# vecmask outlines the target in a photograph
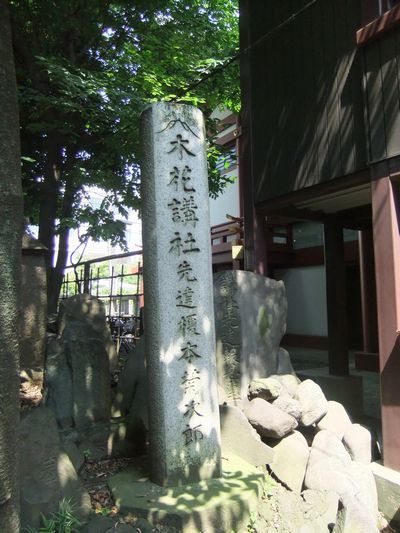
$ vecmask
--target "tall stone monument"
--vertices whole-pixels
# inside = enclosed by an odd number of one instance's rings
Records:
[[[151,480],[157,484],[171,486],[191,483],[221,475],[220,435],[216,375],[208,186],[205,147],[205,132],[202,114],[198,109],[185,105],[158,103],[152,105],[143,112],[141,129],[143,158],[142,165],[143,238],[145,307],[145,340],[149,396],[148,400],[151,462]]]

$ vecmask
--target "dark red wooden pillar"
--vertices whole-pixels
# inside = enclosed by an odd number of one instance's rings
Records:
[[[250,21],[250,8],[251,0],[240,0],[240,48],[245,51],[241,57],[241,79],[242,107],[240,115],[241,133],[239,147],[239,165],[240,181],[242,185],[242,207],[244,222],[244,239],[245,243],[244,256],[244,269],[263,275],[267,274],[266,254],[265,217],[256,211],[255,205],[256,201],[254,190],[253,148],[254,129],[252,97],[253,93],[253,80],[257,79],[253,64],[253,51],[249,46],[253,41],[252,29]]]
[[[400,319],[400,245],[399,226],[400,222],[399,209],[399,183],[387,176],[376,180],[373,175],[371,188],[372,192],[373,226],[377,296],[381,385],[381,400],[384,465],[400,471],[400,345],[399,341]]]
[[[375,276],[374,253],[374,246],[372,229],[367,229],[359,232],[360,277],[361,287],[362,320],[363,324],[363,351],[369,354],[378,354],[378,338],[377,315],[376,289]]]
[[[347,318],[346,287],[346,279],[344,249],[343,230],[339,220],[333,216],[327,218],[324,224],[324,245],[326,277],[327,310],[328,326],[328,347],[329,369],[330,374],[341,376],[347,376],[349,372],[348,341]]]

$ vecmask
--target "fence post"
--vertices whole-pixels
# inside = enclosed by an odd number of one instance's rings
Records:
[[[84,275],[83,292],[85,293],[89,293],[90,271],[90,263],[85,263],[84,266]]]

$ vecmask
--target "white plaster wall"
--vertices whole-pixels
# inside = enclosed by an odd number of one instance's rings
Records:
[[[231,184],[228,184],[223,194],[215,199],[210,199],[210,220],[211,226],[212,226],[230,221],[226,218],[226,214],[228,214],[236,217],[240,217],[239,198],[238,168],[237,168],[227,174],[236,177],[235,182]]]
[[[311,267],[305,267],[285,269],[276,269],[274,272],[274,278],[283,280],[286,288],[288,303],[287,333],[294,334],[321,336],[327,336],[326,284],[325,271],[324,266],[315,266]]]

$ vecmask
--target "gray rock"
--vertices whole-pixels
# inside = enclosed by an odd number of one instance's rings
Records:
[[[105,421],[109,419],[111,412],[111,390],[109,360],[106,341],[107,333],[103,305],[99,300],[89,295],[78,295],[63,301],[60,313],[60,326],[61,336],[50,341],[48,347],[45,379],[47,388],[46,405],[53,409],[56,414],[58,424],[62,427],[84,427],[98,421]]]
[[[367,464],[371,463],[372,457],[372,440],[370,431],[365,427],[359,424],[352,424],[347,427],[343,437],[343,442],[352,459],[361,463]]]
[[[302,408],[302,412],[301,423],[306,427],[318,422],[327,412],[328,408],[328,403],[320,387],[313,381],[308,379],[299,384],[296,392],[296,396],[300,403]]]
[[[345,508],[345,526],[343,530],[349,533],[355,531],[364,531],[373,532],[377,531],[378,510],[377,505],[377,498],[375,482],[371,471],[369,467],[360,463],[352,462],[351,458],[338,437],[332,432],[328,430],[323,430],[316,434],[311,450],[305,478],[305,484],[306,488],[323,491],[332,491],[336,493]]]
[[[96,334],[96,338],[100,339],[105,348],[109,361],[109,365],[110,373],[113,373],[117,365],[117,355],[115,345],[112,339],[110,329],[106,322],[105,308],[103,302],[94,296],[87,294],[79,294],[61,301],[58,320],[58,335],[62,336],[64,330],[68,322],[75,321],[85,324],[88,328]]]
[[[75,442],[71,440],[62,440],[62,448],[68,456],[76,471],[77,471],[78,473],[84,462],[84,455],[78,448]]]
[[[262,437],[281,438],[289,433],[297,427],[297,421],[292,417],[266,401],[260,398],[254,398],[248,405],[245,410],[245,414],[251,424],[258,432]]]
[[[309,489],[302,492],[305,503],[305,516],[307,520],[313,523],[316,532],[331,531],[332,525],[336,524],[339,505],[339,499],[337,494],[327,491],[318,491]]]
[[[54,411],[58,423],[61,428],[67,428],[73,426],[73,405],[72,382],[71,370],[68,364],[63,342],[54,336],[48,338],[45,372],[45,387],[44,404]]]
[[[248,272],[235,270],[236,271],[225,271],[214,274],[214,299],[218,380],[227,393],[229,400],[235,402],[246,397],[248,384],[254,379],[269,376],[278,372],[278,363],[279,345],[286,329],[287,302],[283,282],[274,280]]]
[[[259,379],[252,380],[248,388],[248,398],[250,401],[255,398],[261,398],[267,401],[272,401],[276,399],[280,394],[282,390],[282,386],[280,382],[273,378],[257,378]]]
[[[277,374],[286,374],[296,376],[295,370],[294,370],[291,362],[290,355],[288,351],[281,347],[279,348],[278,357],[278,363]]]
[[[302,489],[304,478],[309,457],[309,448],[305,439],[299,432],[295,431],[293,433],[283,438],[273,449],[274,455],[270,468],[278,478],[282,482],[293,491],[300,493]]]
[[[335,401],[328,401],[328,409],[326,415],[318,422],[317,426],[320,431],[326,429],[332,431],[337,435],[339,439],[342,439],[345,432],[352,424],[350,418],[342,404]]]
[[[300,379],[296,376],[291,374],[275,374],[270,376],[270,377],[280,382],[286,394],[292,397],[296,397],[297,389],[300,383],[301,383]],[[282,393],[283,395],[283,390]]]
[[[124,416],[130,412],[132,404],[138,389],[145,387],[146,374],[145,363],[144,338],[141,338],[136,344],[133,350],[128,354],[128,358],[122,371],[120,372],[115,396],[112,407],[112,413],[114,417],[119,416]]]
[[[300,402],[285,393],[284,395],[280,395],[273,403],[273,405],[293,417],[298,421],[300,420],[302,414]]]
[[[114,527],[117,521],[111,517],[102,516],[97,514],[90,518],[90,519],[86,525],[82,528],[82,533],[108,533],[114,530]]]
[[[57,426],[54,413],[49,409],[40,407],[31,410],[22,418],[20,426],[20,445],[19,449],[20,465],[21,521],[22,528],[29,526],[38,527],[40,523],[41,513],[48,516],[57,511],[59,502],[64,498],[69,500],[77,507],[79,516],[83,519],[90,511],[90,497],[84,490],[73,466],[66,453],[61,450]]]
[[[273,457],[273,450],[261,441],[260,437],[256,431],[251,425],[241,410],[234,406],[220,405],[221,436],[222,454],[235,454],[254,466],[259,466],[269,464]]]

